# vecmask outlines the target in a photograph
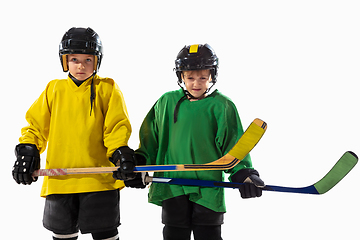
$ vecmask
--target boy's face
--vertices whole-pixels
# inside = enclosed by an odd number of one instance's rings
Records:
[[[182,74],[182,78],[185,84],[187,91],[193,96],[200,99],[206,96],[203,95],[208,88],[211,81],[211,77],[210,70],[206,69],[207,70],[188,71],[184,71]]]
[[[90,77],[93,74],[94,70],[94,63],[95,57],[94,55],[80,54],[70,54],[67,56],[68,60],[68,65],[70,74],[78,80],[83,81]]]

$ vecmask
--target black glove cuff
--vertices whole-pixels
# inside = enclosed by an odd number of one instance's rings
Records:
[[[146,165],[146,158],[143,156],[139,154],[134,153],[136,154],[135,155],[136,165]]]
[[[21,156],[31,156],[33,157],[40,158],[39,150],[37,149],[36,145],[32,144],[17,144],[15,148],[15,154],[18,159],[20,155]]]
[[[134,157],[134,152],[132,149],[127,146],[122,146],[124,147],[119,147],[119,148],[115,150],[111,157],[108,159],[116,166],[120,166],[123,162],[128,161],[132,161],[128,159],[132,159],[134,163],[135,166],[136,164]],[[126,156],[128,157],[125,157]]]
[[[124,183],[126,187],[137,188],[141,188],[141,189],[145,188],[148,183],[144,182],[145,179],[148,175],[147,171],[146,173],[137,172],[139,173],[136,173],[135,178],[131,180],[125,180]]]
[[[242,169],[238,171],[233,175],[231,177],[231,181],[233,182],[237,182],[242,183],[246,180],[245,179],[252,175],[256,175],[256,176],[260,177],[260,176],[257,170],[253,169]]]

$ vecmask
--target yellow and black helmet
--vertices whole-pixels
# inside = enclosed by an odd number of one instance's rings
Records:
[[[77,28],[73,27],[68,30],[64,35],[59,45],[59,55],[62,67],[64,72],[68,72],[67,60],[66,56],[69,54],[87,54],[95,56],[94,71],[96,72],[100,69],[101,60],[103,56],[103,50],[102,43],[99,36],[93,29],[89,28]]]
[[[178,82],[180,83],[182,82],[181,75],[181,71],[210,69],[212,79],[212,83],[216,82],[217,73],[219,60],[214,51],[208,44],[197,44],[195,45],[188,45],[183,47],[178,54],[175,63],[175,67],[174,69],[178,78]]]

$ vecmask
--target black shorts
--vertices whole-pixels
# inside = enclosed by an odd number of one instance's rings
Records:
[[[190,201],[188,196],[183,195],[165,200],[162,204],[162,223],[169,226],[187,228],[193,225],[206,226],[217,226],[223,224],[224,218],[224,212],[216,212],[212,210],[200,205]]]
[[[82,234],[89,233],[101,232],[116,229],[120,224],[120,210],[119,205],[120,195],[119,190],[111,190],[111,191],[71,194],[58,194],[50,195],[46,197],[43,220],[43,224],[46,229],[58,234],[69,234],[76,233],[80,230]]]

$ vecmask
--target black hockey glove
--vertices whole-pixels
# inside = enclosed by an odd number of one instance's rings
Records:
[[[123,146],[115,150],[111,158],[108,159],[116,166],[119,166],[118,170],[113,172],[113,177],[114,179],[123,180],[131,180],[135,178],[137,174],[133,172],[133,170],[136,165],[136,161],[134,155],[134,151],[127,146]]]
[[[147,172],[138,172],[137,174],[136,172],[135,178],[131,180],[125,180],[124,182],[126,187],[137,188],[141,188],[141,189],[145,188],[148,183],[145,182],[145,179],[148,174]]]
[[[145,182],[145,179],[148,174],[147,172],[138,172],[137,174],[136,172],[135,178],[131,180],[125,180],[124,182],[126,187],[137,188],[141,188],[141,189],[145,188],[148,183]],[[146,158],[141,155],[135,154],[136,164],[137,165],[145,165],[146,163]]]
[[[15,162],[12,172],[13,177],[15,181],[19,184],[29,185],[33,182],[37,181],[38,177],[32,177],[32,173],[36,170],[40,168],[40,155],[36,145],[32,144],[18,144],[15,148],[15,154],[17,159]]]
[[[256,170],[252,169],[241,169],[232,176],[231,177],[232,182],[236,182],[245,183],[239,189],[242,198],[251,198],[258,197],[262,196],[262,189],[265,185],[263,181],[260,179],[259,174]]]

